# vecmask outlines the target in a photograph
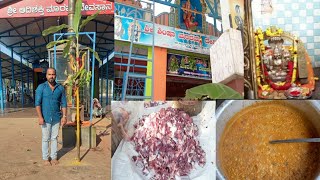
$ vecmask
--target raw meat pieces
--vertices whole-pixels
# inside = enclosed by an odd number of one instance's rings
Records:
[[[198,128],[193,122],[192,118],[183,111],[171,107],[166,109],[162,108],[159,112],[150,114],[150,115],[142,117],[134,126],[136,128],[131,140],[135,145],[135,150],[141,155],[137,156],[133,156],[132,159],[137,166],[141,168],[144,175],[148,175],[152,170],[155,174],[153,179],[162,180],[175,179],[175,175],[182,176],[188,175],[195,166],[197,162],[201,168],[206,164],[205,153],[199,144],[199,142],[196,138],[198,135]]]

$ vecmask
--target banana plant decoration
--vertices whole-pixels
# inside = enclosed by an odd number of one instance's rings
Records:
[[[91,71],[87,71],[85,67],[85,62],[88,50],[95,55],[95,58],[101,63],[98,53],[89,47],[80,50],[79,37],[79,33],[83,27],[84,27],[92,20],[96,18],[100,11],[99,11],[83,20],[81,20],[81,16],[82,0],[76,0],[76,4],[74,17],[73,21],[72,26],[64,24],[57,26],[53,26],[43,31],[42,33],[43,37],[61,30],[66,29],[73,30],[74,34],[66,39],[55,41],[48,43],[46,47],[49,49],[56,45],[65,44],[64,48],[63,53],[64,58],[67,58],[69,64],[73,72],[72,74],[69,74],[67,80],[62,84],[67,86],[68,99],[71,99],[72,96],[76,97],[76,107],[77,135],[76,143],[77,149],[77,161],[80,162],[80,111],[79,88],[85,85],[89,86],[91,78]]]
[[[58,26],[53,26],[43,31],[41,35],[46,36],[55,33],[64,29],[68,29],[74,31],[75,35],[63,40],[53,41],[47,44],[47,50],[53,47],[61,44],[65,44],[64,48],[63,53],[64,58],[67,58],[69,64],[74,73],[67,75],[67,80],[62,84],[69,87],[68,96],[72,96],[73,93],[70,93],[74,90],[85,85],[89,86],[91,78],[91,71],[87,71],[84,67],[85,67],[85,62],[87,53],[83,52],[88,50],[92,53],[94,53],[96,59],[101,63],[98,53],[91,48],[87,47],[81,50],[80,51],[79,37],[79,33],[83,27],[84,27],[92,20],[96,18],[100,11],[99,11],[83,20],[81,20],[81,16],[82,0],[77,0],[76,3],[74,19],[72,27],[65,24],[62,24]],[[69,50],[75,50],[73,53]],[[68,97],[69,100],[72,97]],[[83,56],[80,58],[81,54]]]

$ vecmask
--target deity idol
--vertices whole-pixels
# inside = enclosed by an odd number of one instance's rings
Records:
[[[290,58],[292,57],[290,52],[286,49],[285,49],[283,45],[284,41],[281,37],[271,37],[268,42],[271,48],[267,50],[263,57],[262,56],[264,65],[265,64],[270,80],[275,83],[280,82],[285,82],[287,77],[288,71],[288,62],[293,60]]]
[[[266,99],[277,99],[290,98],[301,99],[310,98],[315,87],[315,79],[310,57],[308,55],[301,40],[300,40],[295,36],[278,28],[272,26],[263,31],[259,28],[255,33],[255,56],[256,70],[258,90],[258,97]],[[266,40],[268,41],[268,45],[264,45]]]

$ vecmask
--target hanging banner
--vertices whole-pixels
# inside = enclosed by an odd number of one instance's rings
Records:
[[[0,9],[0,18],[6,18],[29,17],[41,17],[62,16],[68,16],[68,0],[45,0],[41,1],[29,0],[23,0]],[[91,15],[100,10],[100,14],[114,14],[114,3],[104,0],[83,0],[82,7],[82,15]]]
[[[209,55],[210,48],[214,43],[217,39],[217,37],[202,34],[175,28],[161,25],[155,24],[154,42],[154,46],[160,47],[164,47],[169,49],[173,49],[192,52]],[[141,44],[148,45],[152,45],[152,41],[153,35],[151,34],[153,31],[153,27],[152,23],[147,22],[143,21],[137,21],[136,24],[137,31],[131,31],[134,27],[134,23],[132,18],[129,18],[116,16],[114,24],[115,28],[115,40],[130,41],[131,33],[134,32],[133,41]]]

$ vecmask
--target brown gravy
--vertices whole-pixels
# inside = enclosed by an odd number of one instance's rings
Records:
[[[258,103],[244,109],[237,113],[227,124],[218,146],[218,154],[220,162],[220,166],[223,173],[226,178],[231,180],[236,179],[277,179],[281,180],[290,179],[313,179],[317,176],[320,162],[320,143],[298,143],[276,144],[270,144],[269,140],[297,138],[310,138],[319,137],[319,135],[309,120],[297,109],[283,102],[273,102],[268,102]]]

